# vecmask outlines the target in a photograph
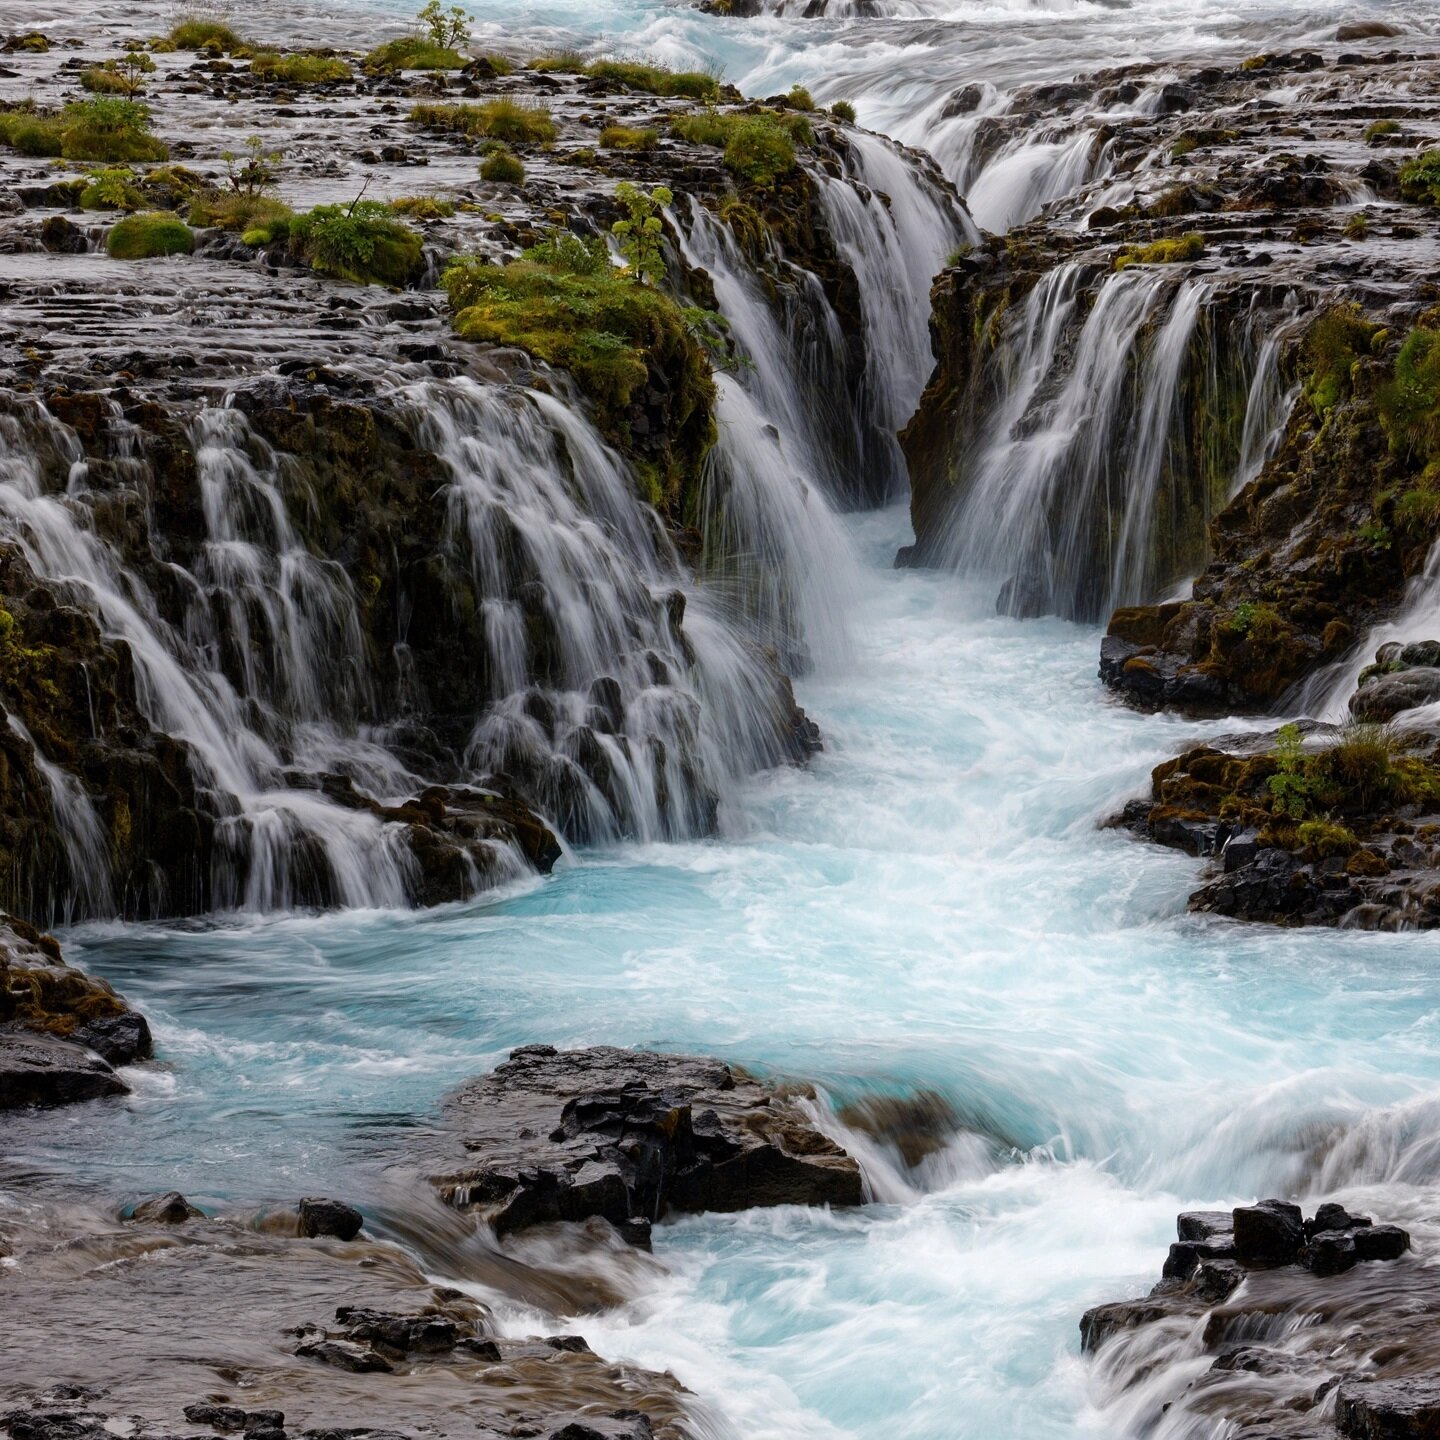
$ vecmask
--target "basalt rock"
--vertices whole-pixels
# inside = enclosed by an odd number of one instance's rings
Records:
[[[860,1171],[854,1160],[818,1130],[803,1105],[809,1091],[768,1086],[717,1060],[609,1048],[562,1052],[545,1045],[519,1048],[494,1074],[464,1087],[446,1104],[446,1128],[465,1158],[447,1156],[433,1171],[433,1182],[448,1203],[481,1212],[501,1235],[543,1223],[603,1218],[627,1235],[633,1220],[656,1221],[668,1212],[727,1211],[779,1204],[858,1204],[863,1197]]]
[[[1080,1322],[1082,1350],[1095,1356],[1105,1384],[1125,1390],[1155,1376],[1160,1349],[1176,1380],[1152,1391],[1153,1419],[1244,1436],[1327,1437],[1396,1437],[1431,1435],[1423,1427],[1435,1398],[1437,1377],[1427,1372],[1425,1335],[1440,1289],[1423,1264],[1401,1263],[1410,1243],[1406,1232],[1327,1203],[1309,1220],[1287,1201],[1267,1200],[1229,1212],[1182,1214],[1178,1221],[1179,1248],[1201,1245],[1231,1249],[1229,1256],[1204,1260],[1183,1272],[1170,1263],[1149,1296],[1095,1307]],[[1367,1251],[1368,1237],[1386,1234],[1384,1245]],[[1331,1420],[1328,1399],[1339,1386],[1339,1399]]]
[[[297,1210],[300,1235],[308,1238],[331,1237],[349,1241],[359,1234],[364,1222],[363,1214],[356,1208],[338,1200],[320,1197],[308,1197],[300,1200]]]
[[[111,1067],[149,1058],[154,1051],[147,1022],[124,1003],[108,984],[64,963],[58,942],[14,917],[0,916],[0,1109],[22,1106],[50,1106],[127,1093],[129,1088]]]

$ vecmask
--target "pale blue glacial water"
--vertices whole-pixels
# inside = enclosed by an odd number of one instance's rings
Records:
[[[695,1050],[819,1081],[834,1100],[927,1087],[943,1093],[976,1132],[909,1182],[882,1173],[889,1201],[850,1215],[790,1211],[688,1220],[663,1227],[655,1249],[670,1271],[620,1310],[579,1322],[598,1351],[671,1368],[742,1436],[1027,1437],[1111,1433],[1088,1405],[1075,1325],[1086,1304],[1134,1291],[1154,1277],[1178,1207],[1272,1192],[1351,1193],[1391,1215],[1422,1219],[1435,1209],[1428,1149],[1440,1083],[1433,938],[1245,928],[1184,913],[1197,863],[1096,827],[1157,762],[1209,727],[1134,714],[1110,702],[1093,676],[1098,635],[1083,627],[994,617],[988,587],[886,566],[905,524],[897,511],[851,523],[863,557],[851,661],[800,686],[829,743],[813,767],[761,776],[727,804],[723,840],[589,855],[498,900],[424,914],[347,913],[269,918],[208,928],[133,927],[73,935],[71,949],[154,1017],[168,1074],[137,1080],[137,1095],[118,1106],[82,1107],[13,1134],[11,1162],[90,1183],[118,1201],[171,1186],[221,1206],[273,1202],[318,1189],[371,1201],[381,1163],[403,1152],[405,1127],[465,1076],[490,1068],[516,1043],[611,1043]],[[514,1313],[516,1326],[564,1322]]]

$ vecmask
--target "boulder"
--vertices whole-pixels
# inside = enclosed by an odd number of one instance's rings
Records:
[[[1373,38],[1388,38],[1400,35],[1403,31],[1388,22],[1368,20],[1343,23],[1337,27],[1335,38],[1337,42],[1350,42]]]
[[[1414,667],[1392,673],[1373,676],[1362,685],[1348,701],[1350,713],[1357,719],[1366,722],[1383,723],[1406,711],[1440,701],[1440,668]]]
[[[179,1224],[193,1218],[203,1218],[203,1212],[189,1203],[180,1192],[170,1192],[137,1204],[130,1217],[137,1221],[152,1223]]]
[[[1440,1440],[1440,1378],[1422,1375],[1392,1380],[1348,1380],[1339,1385],[1336,1402],[1336,1423],[1339,1434],[1349,1440]]]
[[[363,1226],[364,1218],[361,1212],[344,1202],[322,1197],[308,1197],[301,1200],[297,1208],[300,1234],[306,1238],[331,1237],[346,1241],[354,1239]]]
[[[1290,1264],[1296,1260],[1305,1240],[1302,1212],[1298,1206],[1272,1198],[1253,1206],[1236,1208],[1233,1213],[1234,1227],[1234,1254],[1243,1264],[1256,1266]]]
[[[23,1107],[50,1107],[128,1093],[129,1088],[103,1059],[84,1048],[51,1035],[14,1031],[0,1034],[0,1110]]]
[[[730,1211],[785,1204],[859,1204],[864,1195],[856,1161],[818,1130],[801,1102],[810,1094],[767,1085],[715,1059],[600,1048],[568,1052],[537,1044],[516,1050],[494,1074],[465,1086],[447,1105],[447,1120],[464,1156],[433,1174],[433,1181],[448,1203],[481,1211],[501,1235],[540,1223],[603,1218],[627,1234],[634,1219],[657,1219],[669,1212]]]

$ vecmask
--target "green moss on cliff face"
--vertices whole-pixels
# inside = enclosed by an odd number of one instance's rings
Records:
[[[703,348],[693,334],[681,307],[664,292],[613,266],[602,241],[584,241],[566,232],[557,232],[547,241],[504,266],[467,256],[451,263],[442,280],[453,308],[455,330],[466,339],[521,348],[543,361],[569,371],[593,403],[602,429],[625,448],[633,450],[632,409],[650,390],[664,393],[666,414],[662,450],[649,458],[660,470],[659,494],[672,505],[693,479],[714,438],[714,385]]]
[[[1352,394],[1354,369],[1361,357],[1369,355],[1376,335],[1381,327],[1363,317],[1357,304],[1344,304],[1327,309],[1311,326],[1303,345],[1304,393],[1318,416],[1324,418],[1338,402]]]

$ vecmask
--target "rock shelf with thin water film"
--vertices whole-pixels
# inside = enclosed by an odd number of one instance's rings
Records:
[[[904,483],[895,437],[929,364],[922,315],[890,286],[896,261],[931,270],[973,228],[953,191],[922,158],[819,113],[750,106],[710,83],[725,115],[794,124],[799,157],[777,184],[752,185],[723,166],[720,149],[675,127],[706,107],[606,80],[480,58],[459,74],[363,70],[353,55],[336,78],[297,83],[219,50],[154,53],[144,91],[167,162],[113,167],[99,196],[92,166],[0,152],[6,341],[0,354],[0,564],[4,569],[0,902],[38,921],[454,900],[555,863],[565,844],[707,835],[732,777],[807,758],[820,744],[787,679],[828,641],[831,506],[877,502]],[[459,252],[502,263],[559,232],[582,240],[609,234],[620,180],[669,187],[667,315],[708,314],[719,389],[700,335],[675,319],[630,398],[616,405],[524,349],[457,338],[435,280]],[[401,292],[328,278],[265,227],[277,207],[415,197],[428,219],[397,223],[422,258]],[[11,120],[57,112],[113,47],[89,33],[42,51],[16,44],[0,87]],[[545,148],[516,139],[524,184],[476,178],[487,143],[447,121],[472,102],[547,117]],[[106,256],[126,210],[160,206],[192,218],[187,254],[135,262]],[[280,178],[244,227],[227,228],[227,152],[252,134]],[[900,245],[891,209],[924,215],[931,253]],[[605,127],[646,137],[638,147],[602,147]]]
[[[1169,1434],[1199,1434],[1212,1425],[1244,1440],[1380,1440],[1420,1440],[1433,1433],[1438,1414],[1431,1335],[1438,1302],[1433,1270],[1413,1254],[1408,1231],[1326,1202],[1306,1219],[1299,1206],[1280,1200],[1266,1200],[1228,1212],[1181,1213],[1162,1279],[1146,1298],[1109,1303],[1088,1311],[1080,1323],[1083,1350],[1095,1355],[1098,1376],[1142,1432],[1162,1422]]]

